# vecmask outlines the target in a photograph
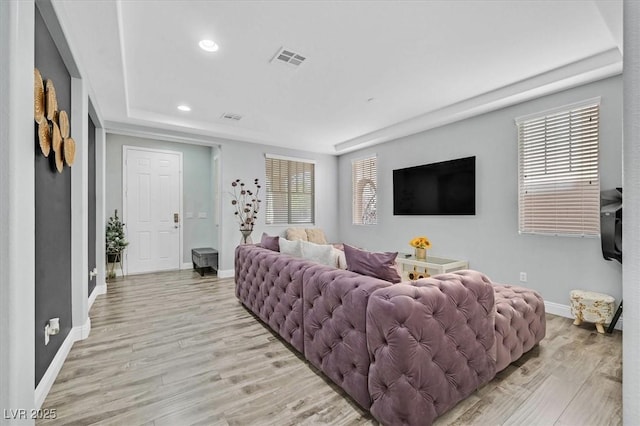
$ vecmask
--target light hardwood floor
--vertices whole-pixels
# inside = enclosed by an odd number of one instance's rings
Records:
[[[75,344],[42,408],[56,410],[57,420],[38,420],[39,425],[69,424],[168,425],[377,425],[376,421],[265,327],[235,299],[233,279],[219,279],[210,274],[202,278],[192,270],[127,277],[110,283],[108,295],[98,297],[91,311],[92,330],[89,338]],[[621,333],[617,331],[610,335],[598,335],[592,325],[573,326],[570,319],[547,315],[547,336],[538,347],[502,372],[492,381],[437,420],[436,425],[621,425]]]

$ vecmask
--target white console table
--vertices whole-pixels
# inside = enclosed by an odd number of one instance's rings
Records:
[[[469,268],[468,261],[462,260],[458,260],[436,257],[427,255],[427,260],[417,260],[414,254],[398,253],[396,260],[401,267],[402,271],[402,279],[414,279],[432,275],[445,273]]]

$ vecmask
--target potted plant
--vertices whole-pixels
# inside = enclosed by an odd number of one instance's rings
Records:
[[[113,216],[110,217],[106,226],[106,246],[107,262],[113,264],[118,263],[122,261],[122,253],[128,244],[129,244],[125,237],[124,225],[118,216],[117,209],[116,209]],[[112,267],[108,273],[108,278],[115,278],[115,272]]]

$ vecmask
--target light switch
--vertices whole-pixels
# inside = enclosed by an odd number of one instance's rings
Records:
[[[185,216],[188,220],[189,219],[193,218],[193,212],[186,212]]]
[[[207,213],[205,212],[199,212],[198,214],[198,218],[207,218]]]

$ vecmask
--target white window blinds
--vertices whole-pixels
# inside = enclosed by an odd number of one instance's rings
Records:
[[[377,224],[377,158],[375,156],[352,161],[352,191],[353,207],[352,211],[354,224]]]
[[[600,231],[599,221],[600,195],[598,163],[599,127],[599,99],[582,105],[570,107],[538,117],[517,120],[519,148],[519,232],[524,233],[533,233],[581,236],[598,236]]]
[[[265,218],[266,224],[314,224],[314,212],[315,196],[314,192],[315,180],[315,164],[309,162],[266,156],[266,209]]]

